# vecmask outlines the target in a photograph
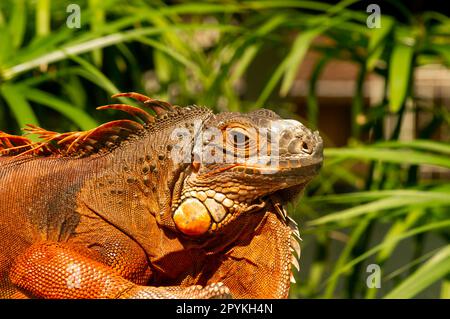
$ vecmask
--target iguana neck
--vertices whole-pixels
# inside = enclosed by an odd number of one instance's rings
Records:
[[[117,196],[124,192],[130,191],[144,207],[146,211],[155,218],[159,227],[167,228],[172,231],[176,231],[171,215],[172,202],[178,199],[184,177],[190,171],[193,140],[204,120],[213,114],[208,110],[195,108],[192,112],[181,111],[169,117],[159,119],[157,125],[148,127],[146,131],[123,142],[116,148],[106,154],[95,155],[90,159],[100,162],[100,167],[93,183],[101,185],[106,193]],[[178,156],[183,152],[187,156],[184,160]],[[177,138],[179,133],[183,135],[181,139]]]

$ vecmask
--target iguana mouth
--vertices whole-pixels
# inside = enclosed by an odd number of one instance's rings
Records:
[[[192,190],[183,194],[180,198],[180,205],[174,211],[174,218],[177,223],[177,216],[182,216],[183,220],[187,214],[189,219],[178,223],[180,230],[188,235],[196,235],[211,234],[216,232],[225,227],[243,213],[255,212],[262,209],[267,203],[267,199],[270,199],[280,207],[291,201],[303,190],[310,178],[315,175],[315,171],[319,169],[321,164],[319,163],[312,167],[283,168],[276,175],[278,179],[286,179],[289,183],[289,179],[297,180],[296,184],[286,187],[277,189],[257,197],[252,197],[252,190],[246,191],[244,188],[235,193],[222,192],[211,189],[205,190]],[[193,219],[197,224],[192,231],[183,229],[183,223],[192,223]],[[286,223],[287,216],[285,208],[274,210],[277,212],[284,212],[284,214],[279,214]],[[247,175],[250,167],[237,166],[231,169],[235,169],[244,168],[244,171]],[[252,171],[257,171],[260,167],[251,167]],[[304,182],[297,182],[300,178]]]
[[[321,167],[323,163],[321,161],[311,165],[302,166],[300,160],[296,158],[292,159],[282,161],[275,167],[260,165],[237,165],[230,168],[229,170],[233,171],[242,172],[249,175],[274,174],[285,177],[290,176],[296,177],[297,176],[315,176]]]

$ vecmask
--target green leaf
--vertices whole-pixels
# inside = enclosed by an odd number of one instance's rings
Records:
[[[296,75],[298,71],[298,66],[303,58],[311,42],[319,33],[317,30],[311,30],[305,31],[299,34],[293,44],[289,53],[276,69],[268,81],[258,99],[256,103],[257,106],[262,107],[285,72],[285,77],[279,93],[286,95],[291,87]]]
[[[387,299],[401,299],[412,298],[438,280],[442,278],[450,273],[450,245],[447,245],[437,252],[430,260],[425,263],[415,272],[384,297]]]
[[[413,267],[414,267],[421,264],[427,260],[435,254],[441,248],[437,248],[432,250],[409,262],[397,269],[390,273],[385,275],[383,278],[386,282],[395,278],[399,278],[400,275],[404,274]]]
[[[448,229],[450,226],[450,220],[443,221],[431,223],[414,228],[407,232],[401,234],[397,236],[386,239],[381,243],[363,253],[338,269],[327,279],[327,282],[331,280],[340,274],[347,271],[359,263],[380,251],[385,247],[392,245],[393,243],[397,243],[405,239],[415,236],[419,234],[428,232],[439,229]]]
[[[155,50],[153,54],[154,59],[155,71],[157,75],[158,80],[162,82],[162,83],[166,83],[170,80],[171,76],[172,64],[171,66],[170,60],[168,57],[159,50]]]
[[[381,28],[375,28],[369,29],[369,35],[370,39],[369,40],[368,49],[369,55],[366,61],[366,68],[368,72],[372,71],[376,63],[379,59],[384,49],[385,45],[384,41],[387,37],[391,31],[394,25],[394,19],[386,15],[381,15]]]
[[[250,30],[235,40],[230,44],[218,49],[217,61],[221,61],[221,68],[216,72],[211,72],[211,80],[206,84],[207,88],[207,98],[202,102],[206,104],[214,103],[214,96],[216,99],[218,94],[224,92],[228,99],[229,103],[228,107],[237,112],[237,109],[232,109],[237,105],[232,103],[236,100],[235,92],[232,87],[250,64],[266,40],[267,35],[273,30],[280,26],[286,19],[285,15],[281,14],[272,17],[255,30]],[[229,57],[224,58],[225,55]]]
[[[142,37],[138,37],[137,40],[147,45],[151,46],[160,51],[163,52],[174,60],[180,63],[186,67],[191,68],[194,72],[198,72],[199,74],[200,70],[199,67],[194,63],[184,56],[180,54],[163,43],[154,40],[149,38]]]
[[[400,219],[396,220],[385,236],[385,239],[390,241],[390,238],[397,237],[401,234],[405,232],[419,220],[426,212],[422,209],[412,209],[405,217],[404,219]],[[392,244],[385,247],[380,251],[376,259],[377,263],[384,263],[392,254],[396,246],[395,240]],[[447,196],[450,196],[448,193]]]
[[[95,32],[103,27],[105,23],[105,12],[103,7],[101,6],[102,0],[89,0],[88,3],[89,7],[92,11],[91,20],[89,25],[91,29]],[[95,66],[101,67],[103,58],[103,54],[101,49],[97,49],[92,51],[93,58]]]
[[[444,280],[441,287],[441,293],[440,298],[443,299],[450,299],[450,280]]]
[[[414,197],[404,197],[396,196],[385,198],[368,203],[356,206],[339,212],[333,213],[311,221],[307,224],[314,226],[334,222],[342,222],[348,220],[352,221],[356,217],[374,212],[381,214],[382,211],[390,209],[403,208],[406,206],[421,207],[425,206],[429,207],[434,206],[450,206],[450,198],[449,194],[443,194],[442,196]]]
[[[319,35],[329,28],[344,22],[349,19],[346,15],[333,17],[321,16],[315,17],[315,25],[319,25],[303,31],[298,34],[288,54],[279,65],[267,83],[257,101],[257,106],[262,106],[268,98],[283,75],[284,74],[283,82],[282,82],[280,90],[280,95],[284,96],[288,94],[297,74],[298,68],[313,40]]]
[[[320,59],[315,65],[310,78],[309,82],[309,86],[307,98],[307,118],[310,125],[312,129],[316,129],[318,127],[319,107],[318,99],[317,94],[317,87],[322,71],[329,61],[330,57],[329,55],[326,55]]]
[[[412,68],[414,49],[413,47],[402,43],[397,43],[394,47],[389,64],[389,108],[391,112],[397,113],[402,106],[408,93]]]
[[[283,62],[284,73],[284,78],[281,85],[280,92],[280,96],[286,96],[291,88],[296,76],[298,72],[299,67],[304,57],[312,42],[318,35],[324,31],[324,26],[319,28],[305,31],[300,33],[295,39],[290,52]]]
[[[16,48],[20,47],[24,38],[26,22],[27,15],[26,8],[26,4],[25,0],[18,0],[14,1],[12,14],[11,18],[9,22],[9,32],[12,37],[13,47]]]
[[[7,31],[6,27],[0,27],[0,80],[5,77],[5,71],[3,70],[5,66],[8,62],[12,55],[14,51],[12,38],[14,37]]]
[[[250,44],[248,40],[242,45],[247,45],[242,55],[239,60],[236,64],[231,76],[231,83],[235,83],[239,79],[240,79],[254,59],[256,55],[263,45],[265,41],[260,41],[256,43]],[[252,34],[248,35],[253,39],[254,36],[262,37],[265,36],[276,29],[286,21],[286,17],[282,14],[279,14],[272,17],[268,20],[259,28],[254,32],[249,32]]]
[[[445,200],[449,196],[449,192],[437,191],[433,189],[430,189],[426,191],[417,190],[401,189],[395,190],[376,190],[356,192],[341,194],[330,195],[316,196],[308,199],[308,202],[328,203],[345,204],[352,204],[365,201],[376,200],[381,198],[394,197],[393,196],[407,198],[405,197],[414,198],[434,198],[438,200]]]
[[[80,57],[76,56],[70,56],[70,58],[81,65],[82,69],[78,73],[93,83],[101,87],[111,94],[115,94],[121,92],[100,70],[90,63],[84,59]],[[124,103],[127,103],[133,105],[137,103],[133,100],[128,98],[121,97],[117,98]]]
[[[389,162],[401,164],[410,164],[440,166],[450,168],[450,159],[448,156],[444,156],[411,150],[395,150],[389,149],[365,147],[367,148],[344,148],[340,149],[334,148],[326,148],[324,151],[325,158],[330,157],[350,158],[360,160],[371,160]]]
[[[45,55],[50,52],[65,45],[73,36],[73,29],[63,28],[64,29],[56,30],[46,36],[32,38],[30,42],[18,50],[14,52],[14,56],[8,61],[6,61],[8,66],[11,66],[20,63],[30,61],[41,55]],[[47,61],[43,61],[42,64],[46,64]]]
[[[120,92],[118,88],[97,68],[86,60],[80,57],[71,54],[70,58],[81,65],[82,67],[98,81],[97,85],[99,85],[109,92],[111,94],[115,94]]]
[[[134,40],[142,36],[159,34],[163,32],[171,31],[173,32],[185,29],[190,30],[213,28],[224,31],[235,31],[240,28],[235,26],[223,25],[207,25],[209,26],[192,24],[182,25],[180,24],[175,26],[171,26],[167,28],[142,28],[111,34],[81,43],[73,45],[68,45],[61,49],[58,49],[41,55],[30,60],[28,60],[4,70],[2,71],[4,79],[11,79],[22,73],[35,68],[43,64],[48,64],[67,59],[68,56],[73,55],[77,55],[83,53],[129,41]]]
[[[367,218],[362,221],[355,227],[350,235],[350,237],[346,244],[344,248],[341,252],[338,259],[335,264],[331,278],[328,282],[325,290],[324,297],[327,298],[332,298],[335,290],[338,283],[339,275],[338,270],[346,263],[348,259],[351,255],[352,251],[357,244],[361,237],[367,229],[371,218]]]
[[[74,122],[77,126],[83,130],[88,130],[98,126],[98,123],[90,116],[81,110],[62,100],[52,95],[40,90],[31,88],[22,88],[21,93],[28,99],[35,102],[46,106],[53,109],[62,114]]]
[[[375,143],[370,146],[383,148],[385,147],[394,148],[409,148],[428,151],[441,153],[443,154],[450,155],[450,144],[448,143],[441,142],[429,140],[414,140],[410,141],[390,141]]]
[[[442,58],[447,66],[448,67],[450,67],[450,45],[448,44],[434,44],[432,47],[432,49],[438,53]]]
[[[227,4],[220,4],[198,3],[185,3],[174,6],[170,6],[162,7],[161,6],[159,14],[171,15],[176,14],[195,14],[193,15],[202,14],[209,14],[218,13],[235,12],[240,10],[241,6],[229,3]]]
[[[68,76],[68,79],[62,83],[63,91],[62,95],[67,97],[67,99],[71,101],[75,106],[81,109],[86,109],[87,103],[87,93],[83,86],[80,78],[76,76]]]
[[[37,0],[36,7],[36,32],[37,36],[45,36],[49,34],[50,32],[51,6],[51,1],[49,0]]]
[[[28,124],[40,125],[30,105],[23,95],[21,91],[16,86],[8,84],[3,84],[0,88],[2,95],[6,101],[20,128],[24,128]]]

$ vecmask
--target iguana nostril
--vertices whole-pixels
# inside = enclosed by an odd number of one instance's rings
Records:
[[[301,153],[312,154],[312,150],[313,151],[310,145],[306,142],[300,139],[293,139],[289,144],[288,148],[288,152],[292,154],[299,154]]]
[[[308,154],[312,154],[312,150],[309,146],[308,143],[304,142],[302,142],[302,151]]]

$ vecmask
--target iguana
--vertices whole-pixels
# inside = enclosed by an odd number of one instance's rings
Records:
[[[40,136],[40,143],[25,137],[0,132],[0,298],[287,298],[292,279],[291,264],[298,268],[297,258],[300,254],[297,224],[286,214],[285,205],[296,197],[317,173],[322,163],[322,139],[296,120],[283,120],[274,112],[264,109],[255,110],[245,114],[226,112],[215,114],[207,108],[196,106],[180,107],[136,93],[122,93],[112,96],[133,98],[152,111],[124,104],[113,104],[98,108],[120,110],[135,116],[137,120],[123,119],[109,122],[87,131],[59,133],[28,125],[28,132]]]

